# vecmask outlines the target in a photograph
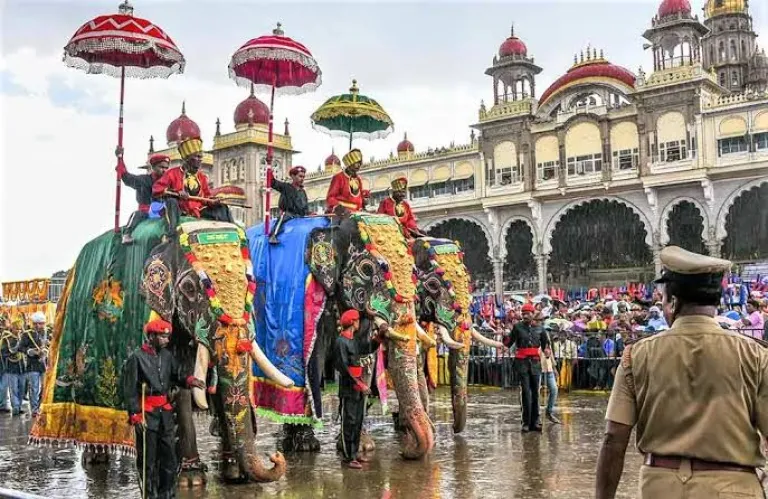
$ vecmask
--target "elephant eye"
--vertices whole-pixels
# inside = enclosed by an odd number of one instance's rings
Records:
[[[195,279],[190,276],[186,276],[180,284],[179,288],[182,293],[188,300],[193,301],[197,301],[199,293],[198,292],[198,283]]]

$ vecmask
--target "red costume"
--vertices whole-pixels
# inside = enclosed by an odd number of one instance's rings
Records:
[[[382,200],[378,208],[378,213],[396,217],[404,227],[412,231],[419,231],[416,221],[411,208],[407,201],[401,201],[400,203],[396,203],[394,199],[390,197],[388,197]]]
[[[364,207],[364,192],[362,179],[358,176],[350,177],[344,170],[334,175],[331,181],[326,197],[327,211],[330,214],[336,206],[340,205],[351,211],[361,211]]]
[[[161,178],[154,183],[152,191],[154,197],[163,197],[166,191],[170,191],[178,193],[183,191],[192,196],[210,198],[211,195],[207,177],[203,172],[199,170],[195,173],[186,172],[180,167],[175,167],[167,170]],[[194,200],[184,200],[179,198],[178,202],[180,211],[189,216],[201,218],[201,209],[205,206],[202,202]]]

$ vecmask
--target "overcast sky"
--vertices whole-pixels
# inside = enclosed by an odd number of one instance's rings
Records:
[[[247,40],[270,32],[276,22],[282,22],[286,34],[305,44],[314,54],[323,72],[323,83],[316,93],[276,100],[276,124],[289,118],[295,148],[302,151],[293,161],[314,170],[334,147],[340,157],[347,147],[345,139],[332,139],[312,130],[309,116],[327,97],[346,91],[355,77],[362,92],[377,99],[395,120],[395,134],[375,142],[356,141],[366,157],[386,157],[406,131],[418,150],[467,141],[481,100],[492,101],[492,83],[484,73],[512,25],[544,71],[537,79],[538,94],[571,66],[574,54],[588,45],[605,50],[606,58],[635,72],[640,64],[650,73],[650,54],[642,50],[643,34],[661,0],[585,2],[427,2],[281,3],[172,0],[134,0],[135,15],[153,20],[173,38],[188,60],[185,74],[165,80],[128,80],[126,91],[125,132],[126,161],[132,171],[145,160],[150,134],[162,148],[166,127],[187,100],[187,114],[199,124],[207,148],[211,146],[217,116],[221,118],[223,134],[233,130],[233,108],[249,93],[228,79],[227,68],[231,54]],[[79,26],[94,16],[116,11],[118,0],[82,2],[62,1],[7,0],[0,3],[1,32],[0,75],[0,281],[44,277],[71,266],[83,244],[111,227],[113,216],[118,80],[102,75],[87,75],[62,64],[62,48]],[[768,37],[768,2],[753,1],[751,9],[756,30]],[[124,188],[123,224],[135,207],[134,192]],[[692,0],[694,11],[699,13],[704,1]]]

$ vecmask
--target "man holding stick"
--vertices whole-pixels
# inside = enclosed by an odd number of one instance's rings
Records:
[[[211,198],[211,194],[207,176],[199,170],[202,163],[203,155],[202,140],[198,138],[189,138],[179,144],[178,149],[183,162],[182,167],[175,167],[166,171],[161,178],[154,183],[152,190],[153,197],[164,198],[166,205],[166,217],[168,221],[168,234],[171,238],[175,235],[179,220],[180,214],[205,219],[229,222],[233,222],[229,209],[218,199]]]
[[[134,426],[137,455],[136,461],[140,476],[143,499],[169,499],[174,496],[178,466],[178,462],[175,450],[175,428],[173,411],[169,398],[169,394],[172,384],[201,388],[205,387],[204,382],[191,375],[187,376],[182,375],[175,358],[166,348],[170,340],[172,325],[161,318],[148,321],[144,328],[148,340],[127,359],[123,374],[123,389],[130,423]]]

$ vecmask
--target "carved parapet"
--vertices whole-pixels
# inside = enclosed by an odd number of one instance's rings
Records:
[[[484,106],[481,107],[479,114],[479,121],[482,122],[496,119],[504,117],[511,117],[521,115],[528,115],[532,113],[533,106],[531,98],[517,101],[507,102],[495,105],[490,110],[486,110]]]

